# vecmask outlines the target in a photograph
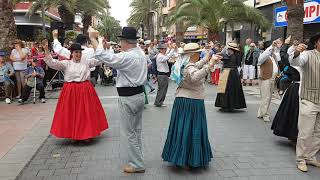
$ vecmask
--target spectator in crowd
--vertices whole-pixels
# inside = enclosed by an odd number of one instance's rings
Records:
[[[216,63],[213,68],[213,72],[211,74],[211,80],[212,78],[211,83],[214,85],[218,85],[219,83],[220,75],[223,65],[224,64],[220,61]]]
[[[31,50],[31,56],[34,57],[32,56],[37,56],[39,51],[39,43],[38,42],[34,42],[33,45],[32,49]]]
[[[216,51],[212,50],[212,49],[210,45],[211,44],[204,44],[204,48],[203,46],[201,53],[200,51],[200,59],[202,59],[209,55],[211,52],[211,55],[216,53],[214,52]],[[207,82],[211,83],[212,81],[212,77],[211,73],[209,73],[206,78]]]
[[[111,42],[108,42],[105,38],[103,41],[103,46],[104,50],[108,52],[109,53],[115,54],[113,53],[115,53],[114,50],[111,45]]]
[[[30,47],[28,47],[27,43],[25,41],[20,41],[22,42],[22,46],[23,46],[25,50],[26,48],[27,53],[28,51],[27,56],[29,56],[31,55],[31,51]],[[29,45],[30,45],[30,44],[29,43]]]
[[[23,104],[26,100],[27,101],[33,88],[36,88],[40,93],[39,99],[40,99],[42,103],[45,103],[46,102],[45,97],[45,92],[43,83],[43,79],[45,75],[45,73],[42,67],[38,67],[37,65],[38,61],[37,59],[33,59],[31,64],[33,64],[25,70],[25,77],[27,81],[26,85],[23,91],[22,97],[19,99],[19,103]]]
[[[184,42],[180,42],[178,49],[178,53],[183,53],[185,44]]]
[[[14,75],[14,70],[11,64],[10,63],[6,63],[5,60],[6,52],[1,50],[0,51],[0,86],[2,86],[4,87],[5,95],[5,101],[8,105],[9,104],[11,103],[11,99],[14,83],[10,78],[10,77]]]
[[[212,49],[210,45],[210,44],[207,43],[207,45],[206,43],[200,54],[200,58],[202,59],[206,57],[207,54],[208,56],[208,53],[212,52],[212,54],[215,54]]]
[[[216,54],[219,52],[223,51],[221,50],[223,49],[221,44],[219,43],[221,42],[216,42],[214,49]]]
[[[244,55],[248,55],[247,54],[250,49],[250,44],[254,42],[251,40],[253,39],[250,38],[246,39],[245,45],[243,50],[245,51],[243,51]]]
[[[179,53],[178,55],[178,48],[176,44],[177,43],[172,43],[168,46],[171,48],[168,48],[166,54],[169,54],[171,50],[172,52],[173,50],[173,54],[172,56],[168,61],[169,69],[169,73],[171,76],[171,70],[173,65],[176,61],[178,57]]]
[[[260,58],[260,55],[264,52],[265,48],[264,43],[263,41],[260,41],[259,40],[257,50]],[[259,67],[257,62],[256,69],[256,79],[259,79],[260,77],[260,65]],[[257,85],[259,85],[259,82],[257,82]]]
[[[118,44],[116,45],[115,45],[113,49],[114,49],[114,52],[115,54],[120,52],[121,50],[120,46]]]
[[[17,88],[18,97],[16,98],[20,98],[22,94],[23,89],[25,85],[25,71],[27,68],[27,60],[28,50],[24,48],[23,44],[21,40],[15,40],[14,43],[14,48],[11,53],[10,58],[13,63],[13,67],[15,71],[16,84]]]
[[[248,85],[251,86],[253,85],[253,81],[255,78],[255,66],[257,65],[258,57],[259,59],[259,54],[257,50],[256,51],[256,47],[255,43],[251,43],[250,46],[250,48],[246,55],[243,57],[245,57],[244,59],[243,76],[243,85],[246,86],[246,84],[250,84]],[[249,79],[249,83],[248,81]]]

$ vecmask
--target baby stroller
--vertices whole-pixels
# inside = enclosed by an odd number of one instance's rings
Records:
[[[100,73],[101,77],[101,85],[106,85],[104,86],[112,85],[114,84],[113,77],[113,72],[112,68],[107,66],[103,64],[102,67],[102,73]]]

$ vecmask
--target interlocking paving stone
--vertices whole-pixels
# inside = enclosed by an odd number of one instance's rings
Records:
[[[39,170],[38,174],[36,175],[39,176],[53,176],[55,170]]]
[[[167,163],[162,161],[161,157],[162,149],[166,139],[172,106],[174,99],[174,85],[170,84],[165,104],[169,105],[164,108],[157,108],[151,105],[146,105],[143,117],[143,148],[146,166],[146,174],[126,174],[121,171],[124,162],[120,156],[119,140],[120,118],[117,103],[116,90],[112,87],[100,87],[96,88],[106,112],[110,128],[90,143],[74,143],[70,141],[49,136],[41,148],[16,180],[28,179],[34,180],[38,179],[59,178],[63,180],[129,180],[247,180],[315,180],[320,178],[320,170],[312,167],[308,173],[300,173],[295,166],[295,151],[293,146],[285,139],[273,135],[270,129],[271,123],[266,123],[256,118],[256,114],[260,99],[247,94],[246,99],[248,103],[248,109],[231,113],[221,113],[213,106],[217,90],[212,86],[207,86],[205,102],[208,122],[208,135],[214,154],[214,159],[207,168],[189,171],[178,169]],[[277,106],[273,104],[271,108],[271,115],[275,114]],[[153,104],[155,93],[149,97],[149,103]],[[59,154],[60,158],[54,158],[53,154]]]

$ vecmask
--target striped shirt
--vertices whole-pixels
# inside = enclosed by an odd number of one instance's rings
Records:
[[[290,58],[290,64],[302,67],[303,73],[302,77],[301,90],[301,97],[302,99],[310,101],[316,104],[320,104],[320,52],[316,49],[312,50],[301,53],[296,59]]]

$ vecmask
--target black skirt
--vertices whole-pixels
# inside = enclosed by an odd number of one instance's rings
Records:
[[[278,110],[274,119],[273,122],[271,129],[272,129],[275,135],[288,138],[289,140],[296,141],[298,133],[298,128],[299,106],[299,89],[300,83],[292,83],[286,91]]]
[[[239,73],[237,69],[236,68],[231,70],[229,75],[226,89],[225,93],[218,93],[216,98],[215,105],[217,107],[221,107],[221,108],[230,110],[246,108],[246,103],[243,90],[240,79]]]

